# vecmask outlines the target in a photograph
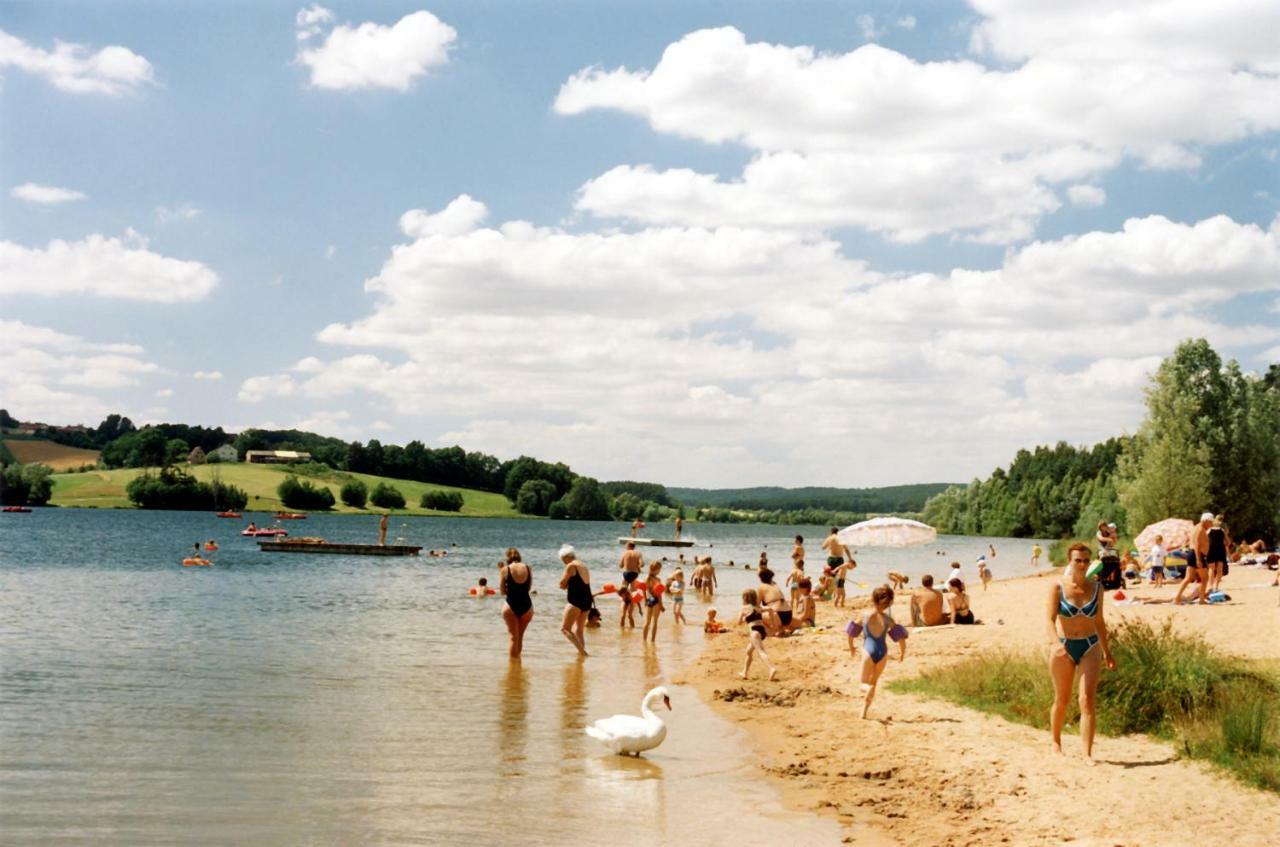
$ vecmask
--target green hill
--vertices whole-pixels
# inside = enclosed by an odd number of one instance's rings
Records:
[[[863,513],[920,512],[928,498],[950,487],[954,483],[926,483],[919,484],[857,489],[845,489],[830,487],[808,487],[798,488],[764,487],[733,489],[706,489],[667,487],[669,494],[688,507],[713,507],[756,511],[793,510],[811,508]]]
[[[404,494],[407,508],[396,513],[415,515],[458,515],[472,517],[523,517],[502,494],[342,471],[332,471],[319,475],[307,474],[303,477],[314,484],[329,487],[337,501],[331,513],[367,514],[380,512],[378,508],[352,509],[338,499],[342,484],[350,479],[362,480],[371,491],[380,482],[393,486]],[[125,492],[126,484],[144,470],[134,468],[58,474],[51,476],[54,484],[51,505],[72,507],[133,508]],[[185,467],[200,480],[210,481],[216,472],[221,482],[239,487],[249,495],[248,510],[275,511],[284,508],[276,493],[277,487],[287,472],[286,466],[235,463]],[[430,490],[459,491],[463,496],[463,508],[458,514],[418,508],[423,493]]]

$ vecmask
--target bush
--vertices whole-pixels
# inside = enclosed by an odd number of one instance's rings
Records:
[[[12,464],[5,467],[0,475],[0,503],[7,505],[45,505],[52,495],[51,468],[40,464]]]
[[[406,501],[402,493],[397,489],[385,483],[379,483],[373,490],[369,497],[370,502],[377,507],[388,509],[404,509]]]
[[[568,506],[565,501],[565,497],[552,503],[548,509],[548,518],[555,520],[563,520],[570,518],[570,511]]]
[[[340,493],[340,497],[343,503],[354,508],[364,509],[368,498],[368,490],[365,484],[359,480],[350,480],[342,486]]]
[[[175,466],[167,466],[156,475],[145,473],[131,480],[126,489],[129,499],[139,507],[146,509],[188,510],[240,509],[249,501],[246,492],[234,486],[216,482],[211,484],[198,481],[194,477]]]
[[[464,502],[462,493],[454,491],[432,490],[424,493],[421,498],[419,505],[423,508],[449,512],[460,512]]]
[[[331,491],[326,487],[317,486],[306,480],[300,480],[290,473],[278,486],[277,491],[279,498],[286,507],[297,509],[316,510],[324,510],[331,509],[335,503],[335,499]]]

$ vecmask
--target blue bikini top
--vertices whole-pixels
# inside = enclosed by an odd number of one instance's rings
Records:
[[[1092,599],[1084,605],[1079,607],[1075,606],[1066,600],[1061,584],[1059,588],[1060,596],[1059,595],[1058,612],[1060,617],[1067,618],[1082,616],[1091,618],[1096,615],[1101,587],[1100,583],[1095,582],[1095,589]]]

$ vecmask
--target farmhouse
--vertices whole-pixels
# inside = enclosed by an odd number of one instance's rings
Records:
[[[236,449],[233,445],[228,443],[221,446],[209,453],[206,459],[216,456],[218,458],[214,461],[225,462],[236,462],[240,460]]]
[[[276,450],[272,451],[264,450],[250,450],[245,452],[245,461],[249,463],[279,464],[284,463],[302,463],[311,461],[311,453],[304,452]]]

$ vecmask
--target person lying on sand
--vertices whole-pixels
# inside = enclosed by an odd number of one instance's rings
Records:
[[[931,574],[927,574],[921,578],[922,587],[913,592],[910,603],[913,626],[935,626],[950,623],[949,617],[943,610],[943,595],[933,587],[934,581]]]

